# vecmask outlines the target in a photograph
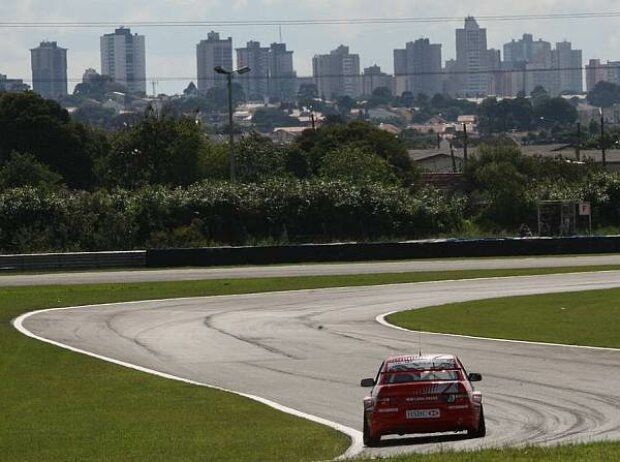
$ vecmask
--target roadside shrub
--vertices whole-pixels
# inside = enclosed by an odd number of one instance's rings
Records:
[[[170,188],[163,186],[148,186],[132,191],[121,190],[88,192],[54,191],[29,187],[7,190],[0,194],[0,251],[14,253],[21,252],[122,250],[156,247],[189,247],[219,245],[246,245],[252,243],[327,242],[352,240],[411,239],[452,232],[460,228],[463,217],[465,201],[461,198],[446,198],[437,191],[427,190],[413,195],[403,187],[365,182],[353,184],[343,180],[309,180],[271,179],[259,183],[235,184],[219,181],[206,181],[183,188]]]

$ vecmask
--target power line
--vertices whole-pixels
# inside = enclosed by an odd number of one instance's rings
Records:
[[[117,27],[121,24],[126,26],[135,27],[217,27],[271,26],[351,25],[373,25],[427,23],[440,23],[463,22],[463,16],[436,16],[432,17],[364,18],[341,18],[246,20],[192,21],[81,21],[38,22],[32,21],[0,21],[0,28],[92,28]],[[584,12],[537,14],[493,15],[481,15],[475,17],[481,21],[513,21],[591,19],[608,19],[620,17],[620,11],[613,11],[609,12]]]
[[[572,66],[570,67],[559,67],[540,69],[496,69],[475,71],[455,70],[449,70],[421,72],[411,72],[394,75],[346,74],[328,74],[317,76],[310,75],[302,76],[253,76],[250,74],[234,81],[240,83],[250,80],[277,80],[310,79],[351,78],[374,77],[404,77],[427,76],[479,75],[512,74],[549,73],[555,72],[570,71],[580,71],[587,70],[587,66]],[[221,81],[216,76],[199,78],[196,75],[192,76],[150,76],[143,78],[136,78],[131,81],[186,81],[190,80],[211,81]],[[64,81],[63,79],[37,79],[37,82],[53,82]],[[620,70],[620,63],[616,65],[604,65],[604,69],[609,69]],[[82,82],[83,78],[74,77],[66,80],[69,83]],[[11,77],[12,80],[32,80],[29,78]]]

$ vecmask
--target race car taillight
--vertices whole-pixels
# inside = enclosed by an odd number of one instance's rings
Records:
[[[446,394],[442,395],[442,400],[447,403],[451,404],[456,403],[460,403],[468,401],[469,397],[470,396],[466,393],[455,393],[451,394]]]

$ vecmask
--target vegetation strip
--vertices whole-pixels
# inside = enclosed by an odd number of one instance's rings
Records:
[[[417,273],[346,276],[280,278],[70,286],[10,287],[0,291],[0,381],[3,385],[3,417],[0,421],[0,452],[2,461],[103,460],[231,460],[315,460],[328,459],[342,453],[348,445],[348,439],[335,431],[279,412],[254,402],[225,393],[160,379],[62,350],[25,338],[10,326],[10,320],[25,312],[45,308],[150,299],[232,294],[327,287],[415,282],[425,281],[619,269],[615,266],[548,269]]]
[[[500,298],[452,304],[396,313],[387,317],[387,321],[397,326],[413,330],[480,337],[600,347],[620,348],[620,308],[617,301],[620,296],[620,288],[594,291]]]
[[[537,447],[490,449],[475,451],[461,452],[443,451],[431,454],[413,454],[397,456],[384,459],[355,459],[356,462],[367,462],[379,460],[385,460],[391,462],[509,462],[577,462],[588,461],[595,462],[602,461],[609,462],[617,460],[620,456],[620,442],[606,442],[577,445],[566,445],[551,447]]]

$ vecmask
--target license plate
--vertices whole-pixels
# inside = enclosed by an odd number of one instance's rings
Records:
[[[427,409],[423,410],[406,410],[406,417],[409,419],[429,419],[440,418],[441,414],[440,409]]]

